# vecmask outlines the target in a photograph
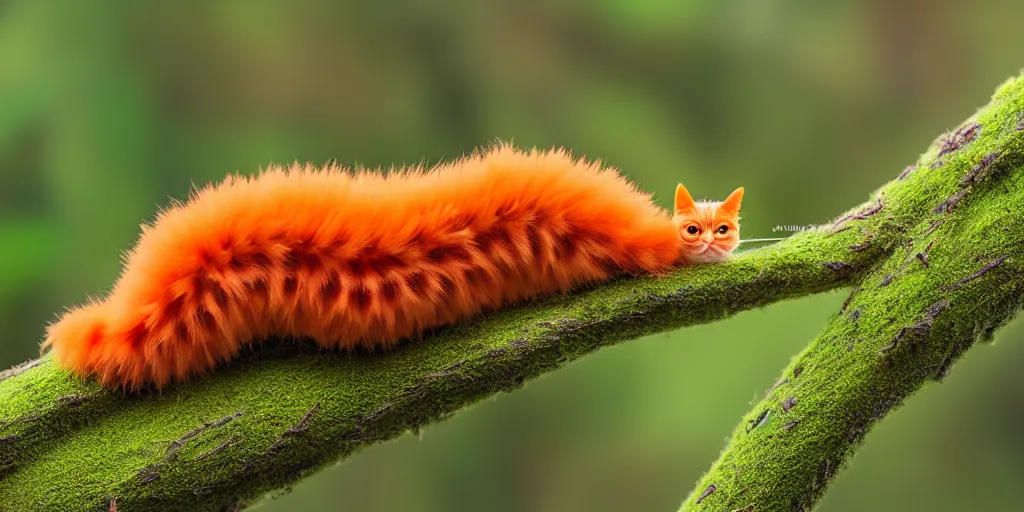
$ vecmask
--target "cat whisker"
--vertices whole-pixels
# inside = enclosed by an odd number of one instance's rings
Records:
[[[762,242],[779,241],[784,240],[789,237],[783,237],[781,238],[770,238],[748,239],[742,239],[737,242],[741,243],[758,242]]]

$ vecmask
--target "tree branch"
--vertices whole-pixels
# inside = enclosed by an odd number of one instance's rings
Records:
[[[837,472],[848,462],[869,429],[930,379],[942,380],[954,362],[977,341],[991,341],[994,331],[1011,319],[1022,306],[1024,225],[1024,128],[1018,122],[1024,109],[1024,78],[1003,83],[989,104],[952,133],[938,139],[913,168],[878,192],[882,200],[913,206],[897,215],[901,221],[893,252],[872,271],[864,274],[842,309],[805,351],[795,358],[766,396],[744,417],[718,461],[699,482],[681,508],[692,511],[741,511],[809,510],[814,507]]]
[[[213,374],[153,395],[125,395],[110,392],[59,369],[47,356],[9,372],[0,387],[0,501],[15,508],[91,509],[105,507],[114,497],[121,508],[213,510],[250,502],[269,491],[286,486],[318,468],[347,456],[370,444],[392,438],[448,416],[467,405],[499,391],[515,389],[525,381],[607,345],[689,325],[710,322],[780,300],[849,285],[884,254],[876,247],[860,247],[864,240],[854,229],[836,233],[825,228],[802,233],[778,245],[738,256],[730,263],[683,268],[667,276],[623,279],[592,290],[509,309],[438,332],[384,354],[342,354],[317,351],[310,343],[268,342],[255,353],[218,368]]]
[[[965,325],[951,323],[970,313],[975,331],[990,332],[1017,308],[1017,286],[1011,271],[1017,268],[1017,213],[1002,213],[1003,206],[1021,210],[1013,179],[1021,151],[1019,132],[1005,122],[1011,100],[1020,106],[1020,84],[1013,81],[982,119],[978,137],[964,133],[958,147],[941,155],[946,166],[928,169],[935,156],[832,224],[798,234],[774,246],[739,255],[728,263],[683,268],[666,276],[622,279],[595,289],[512,308],[436,332],[384,354],[323,353],[307,342],[269,341],[205,377],[158,393],[129,395],[110,392],[61,370],[47,357],[0,374],[0,502],[15,509],[107,509],[114,500],[121,509],[234,510],[365,447],[445,417],[491,394],[516,388],[526,381],[604,346],[684,326],[710,322],[777,301],[851,285],[860,286],[838,319],[785,374],[801,383],[781,384],[753,414],[751,435],[740,429],[734,442],[690,501],[704,495],[699,508],[719,510],[757,495],[774,503],[810,504],[871,423],[914,388],[915,364],[953,361],[970,343],[948,344],[947,329],[963,340]],[[809,436],[820,428],[819,450],[782,443],[784,433]],[[929,261],[927,278],[904,260],[914,249]],[[986,168],[970,175],[975,156],[1001,151]],[[793,488],[808,492],[788,494],[790,476],[800,483]],[[876,395],[889,398],[889,408],[878,408]],[[732,473],[736,460],[753,468]],[[787,428],[784,413],[801,420]],[[949,213],[933,213],[944,199]],[[856,439],[839,438],[856,426]],[[928,239],[935,243],[926,251],[919,242]],[[883,356],[876,353],[898,337]],[[848,376],[854,366],[864,374]],[[937,282],[952,288],[935,291]]]

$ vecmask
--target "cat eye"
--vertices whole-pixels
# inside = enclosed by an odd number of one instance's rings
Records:
[[[688,226],[687,231],[689,234],[694,235],[698,234],[699,230],[698,226],[693,225],[689,225],[691,226]]]
[[[717,231],[719,234],[723,234],[727,233],[728,229],[728,226],[726,225],[721,225],[718,229]]]

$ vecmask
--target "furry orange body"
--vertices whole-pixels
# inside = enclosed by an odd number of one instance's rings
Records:
[[[510,302],[565,291],[621,273],[658,273],[686,261],[678,208],[674,219],[612,169],[578,161],[562,151],[525,153],[503,146],[425,172],[355,173],[335,168],[273,168],[256,177],[232,177],[161,213],[153,226],[146,226],[109,298],[71,310],[49,328],[44,346],[52,349],[57,362],[81,374],[95,374],[104,386],[133,389],[152,384],[158,387],[207,371],[236,354],[243,345],[271,335],[309,337],[328,348],[387,347],[428,328],[449,324]]]

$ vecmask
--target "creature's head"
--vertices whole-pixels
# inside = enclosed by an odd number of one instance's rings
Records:
[[[695,202],[685,187],[680,183],[676,189],[673,221],[681,241],[681,259],[688,263],[706,263],[724,261],[739,244],[739,211],[744,190],[742,187],[735,190],[722,202],[705,201]]]

